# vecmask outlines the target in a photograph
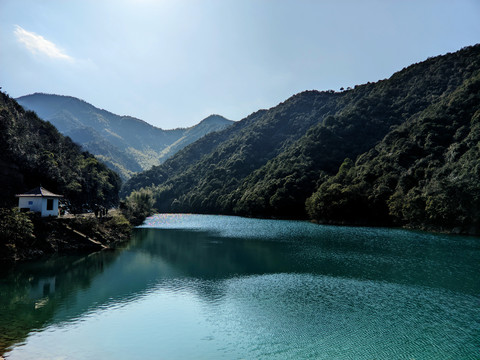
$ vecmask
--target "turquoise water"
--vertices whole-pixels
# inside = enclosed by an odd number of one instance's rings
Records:
[[[118,251],[56,257],[19,266],[0,275],[0,349],[7,359],[349,359],[480,359],[480,238],[438,235],[402,230],[321,226],[303,222],[249,219],[234,217],[198,215],[155,215],[136,231],[130,243]]]

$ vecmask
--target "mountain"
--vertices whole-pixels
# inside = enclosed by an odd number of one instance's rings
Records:
[[[219,115],[210,115],[210,116],[201,121],[200,123],[192,127],[183,129],[182,136],[177,139],[177,140],[166,147],[160,154],[158,159],[161,164],[167,159],[175,154],[175,153],[209,133],[218,131],[222,130],[227,127],[233,123],[233,121],[228,120],[223,117]]]
[[[40,185],[55,193],[64,195],[66,201],[70,202],[70,210],[77,211],[94,208],[96,205],[113,206],[118,203],[118,194],[121,184],[119,176],[90,154],[84,151],[69,138],[64,136],[50,123],[42,120],[32,111],[27,111],[14,100],[4,93],[0,91],[0,187],[2,191],[0,197],[0,207],[17,205],[15,194],[24,192]]]
[[[349,159],[345,160],[337,174],[325,181],[307,201],[307,208],[312,218],[335,223],[346,221],[351,222],[405,225],[429,229],[453,229],[457,232],[480,233],[480,71],[475,75],[466,81],[452,93],[439,100],[414,117],[409,119],[385,136],[379,144],[360,156],[355,163]]]
[[[157,210],[162,211],[234,214],[259,217],[312,218],[323,222],[375,225],[392,225],[441,228],[439,219],[452,218],[445,228],[461,227],[464,232],[467,226],[475,227],[471,216],[461,220],[452,209],[447,211],[439,205],[440,199],[453,203],[461,203],[465,212],[478,213],[473,202],[461,202],[454,190],[440,190],[438,183],[425,187],[427,179],[447,181],[445,187],[454,182],[455,177],[448,181],[448,170],[464,181],[465,196],[476,189],[474,177],[470,177],[458,167],[463,166],[475,172],[475,147],[478,143],[473,136],[478,102],[467,100],[475,96],[476,77],[480,70],[480,45],[465,48],[457,52],[431,58],[403,69],[387,79],[358,86],[350,90],[339,92],[306,91],[293,96],[275,107],[255,113],[220,132],[210,134],[185,148],[161,165],[133,176],[122,188],[123,196],[144,187],[150,187],[155,195]],[[411,196],[412,202],[423,208],[424,215],[415,222],[415,213],[397,209]],[[410,184],[408,174],[418,169],[407,161],[422,163],[415,178],[420,184]],[[435,142],[438,137],[443,139],[440,147],[434,149],[425,145]],[[398,163],[387,165],[386,159],[393,154],[399,158]],[[354,172],[366,168],[372,171],[353,176]],[[355,178],[364,188],[350,187]],[[438,151],[430,164],[429,155],[433,150]],[[357,195],[363,199],[349,205]],[[452,156],[462,162],[445,160]],[[400,146],[401,140],[410,145]],[[422,171],[429,176],[421,178]],[[464,136],[471,140],[462,142]],[[441,217],[436,211],[445,212]]]
[[[193,127],[165,130],[153,126],[141,120],[128,116],[120,116],[98,108],[82,100],[73,97],[47,94],[36,93],[17,98],[18,103],[28,109],[36,112],[41,118],[50,122],[63,134],[67,136],[107,164],[110,168],[118,172],[123,179],[128,179],[133,173],[148,169],[152,166],[160,164],[183,147],[195,141],[209,132],[221,130],[234,123],[218,115],[212,115]]]

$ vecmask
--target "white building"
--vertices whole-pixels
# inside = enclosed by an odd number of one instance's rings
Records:
[[[18,194],[15,196],[19,198],[19,205],[20,210],[25,209],[29,209],[29,211],[42,213],[41,214],[42,217],[51,216],[58,216],[58,206],[59,198],[62,198],[64,196],[55,194],[41,187],[38,187],[23,194]]]

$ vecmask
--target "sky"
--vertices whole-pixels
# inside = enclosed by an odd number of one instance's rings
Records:
[[[337,90],[387,78],[408,65],[480,42],[480,0],[164,0],[0,0],[0,87],[13,98],[37,92],[74,96],[116,114],[133,116],[164,129],[192,126],[211,114],[219,114],[231,120],[240,120],[257,110],[269,108],[304,90]]]

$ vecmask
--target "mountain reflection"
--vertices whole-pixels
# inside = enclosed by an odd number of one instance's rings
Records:
[[[275,248],[280,248],[285,245],[272,242],[266,242],[259,239],[249,239],[227,238],[210,231],[171,230],[167,229],[158,230],[150,229],[139,229],[139,235],[141,242],[138,249],[153,258],[162,259],[184,275],[204,279],[215,279],[239,275],[257,274],[288,271],[293,267],[287,260],[287,254],[277,251],[271,251]]]
[[[9,346],[24,339],[30,331],[40,329],[50,324],[59,308],[68,301],[75,301],[74,294],[90,287],[93,279],[104,271],[118,256],[120,252],[103,252],[82,256],[71,256],[53,257],[41,262],[34,262],[22,264],[15,268],[3,270],[0,276],[0,355]]]
[[[111,252],[101,252],[83,256],[69,256],[53,257],[43,261],[22,264],[15,268],[5,271],[0,278],[0,355],[10,346],[24,340],[31,331],[41,329],[53,323],[59,323],[80,317],[84,313],[93,309],[132,300],[140,296],[154,286],[162,285],[162,280],[176,278],[195,278],[205,280],[222,278],[231,276],[280,271],[288,271],[289,267],[282,256],[268,249],[272,244],[254,240],[248,241],[222,238],[210,232],[175,230],[137,229],[127,248]],[[222,298],[221,282],[208,286],[204,283],[196,286],[194,282],[189,282],[189,288],[208,301]],[[228,246],[221,245],[228,241]]]
[[[54,324],[60,324],[78,319],[96,309],[123,305],[153,291],[185,291],[210,304],[219,303],[228,297],[234,283],[242,289],[242,281],[259,283],[261,293],[267,288],[262,279],[250,275],[272,275],[268,281],[274,281],[276,274],[307,275],[317,276],[321,279],[332,278],[347,280],[397,284],[409,289],[420,286],[474,295],[478,294],[478,284],[472,274],[478,273],[478,242],[474,239],[440,236],[396,230],[359,228],[323,227],[305,223],[280,221],[273,223],[257,220],[221,218],[223,222],[230,222],[227,233],[212,228],[198,229],[166,229],[142,228],[136,229],[130,242],[122,249],[85,255],[60,256],[37,262],[26,263],[0,273],[0,355],[9,348],[25,340],[28,334]],[[276,301],[283,298],[283,291],[299,291],[295,286],[289,290],[283,280],[272,289],[280,294]],[[253,226],[261,226],[265,233],[259,235]],[[318,298],[319,294],[325,294],[324,290],[314,293],[312,299]],[[273,307],[265,312],[276,310],[276,304],[269,304]],[[299,279],[308,283],[308,277]]]

